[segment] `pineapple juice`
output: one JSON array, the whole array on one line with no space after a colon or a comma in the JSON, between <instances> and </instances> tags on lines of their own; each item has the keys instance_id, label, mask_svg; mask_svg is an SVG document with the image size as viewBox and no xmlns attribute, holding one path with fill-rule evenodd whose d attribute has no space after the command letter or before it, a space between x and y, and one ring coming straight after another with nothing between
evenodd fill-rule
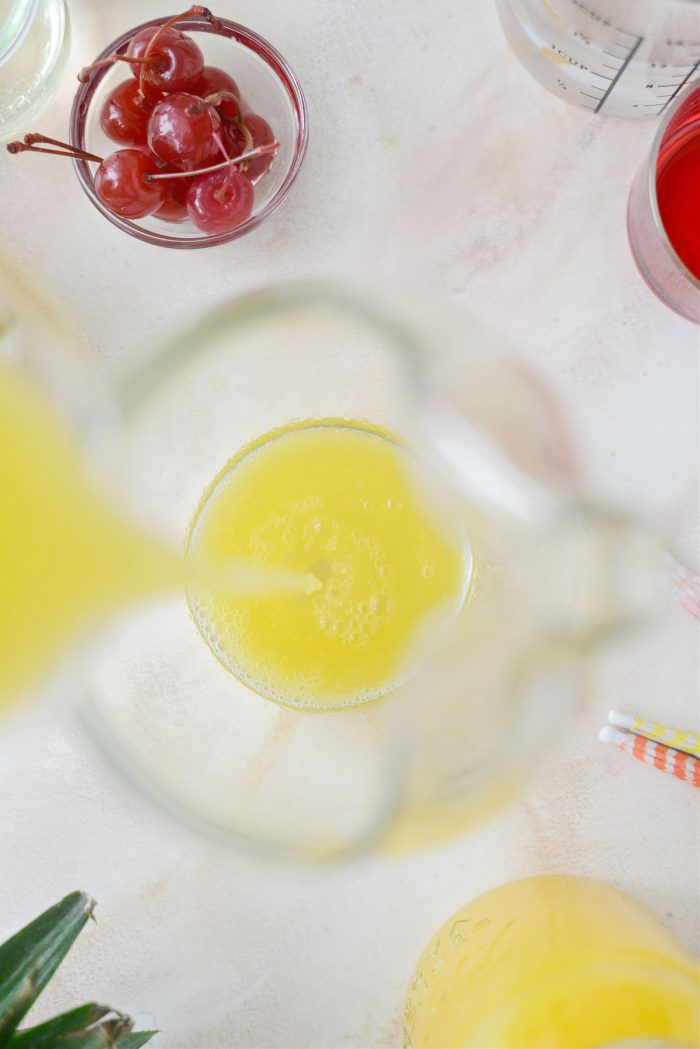
<instances>
[{"instance_id":1,"label":"pineapple juice","mask_svg":"<svg viewBox=\"0 0 700 1049\"><path fill-rule=\"evenodd\" d=\"M172 583L179 573L179 559L122 518L96 489L84 468L74 441L47 401L11 366L0 363L0 712L36 686L66 650L95 619L129 600Z\"/></svg>"},{"instance_id":2,"label":"pineapple juice","mask_svg":"<svg viewBox=\"0 0 700 1049\"><path fill-rule=\"evenodd\" d=\"M545 875L499 886L465 905L438 930L419 959L410 982L404 1013L404 1049L446 1049L450 1047L481 1049L590 1049L615 1046L642 1049L691 1049L700 1039L700 981L697 962L655 917L635 901L610 885L579 877Z\"/></svg>"},{"instance_id":3,"label":"pineapple juice","mask_svg":"<svg viewBox=\"0 0 700 1049\"><path fill-rule=\"evenodd\" d=\"M262 438L230 462L202 499L188 540L189 560L170 550L125 517L93 482L71 435L45 399L10 365L0 363L0 713L36 688L64 653L101 619L142 596L188 584L194 620L217 657L252 688L282 702L320 707L368 701L388 692L407 674L423 628L455 613L463 598L468 573L463 548L448 541L425 513L414 490L406 452L386 436L345 424L309 426Z\"/></svg>"},{"instance_id":4,"label":"pineapple juice","mask_svg":"<svg viewBox=\"0 0 700 1049\"><path fill-rule=\"evenodd\" d=\"M255 691L284 704L318 709L367 703L391 692L409 675L437 632L453 619L463 602L469 575L469 556L463 537L447 535L421 495L413 457L395 438L382 430L344 420L311 420L268 433L243 450L223 469L203 497L191 529L189 549L206 561L233 558L259 565L279 565L299 573L312 573L321 583L312 593L253 594L242 597L191 594L191 609L202 634L220 661Z\"/></svg>"}]
</instances>

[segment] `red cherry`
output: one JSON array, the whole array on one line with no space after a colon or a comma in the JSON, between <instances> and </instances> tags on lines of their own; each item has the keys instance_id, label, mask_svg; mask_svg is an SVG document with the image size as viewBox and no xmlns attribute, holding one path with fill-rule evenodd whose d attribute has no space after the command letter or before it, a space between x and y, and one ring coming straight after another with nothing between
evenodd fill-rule
<instances>
[{"instance_id":1,"label":"red cherry","mask_svg":"<svg viewBox=\"0 0 700 1049\"><path fill-rule=\"evenodd\" d=\"M181 222L187 220L188 216L187 201L187 195L191 187L192 178L162 180L160 184L164 191L164 200L162 205L155 213L155 217L171 222Z\"/></svg>"},{"instance_id":2,"label":"red cherry","mask_svg":"<svg viewBox=\"0 0 700 1049\"><path fill-rule=\"evenodd\" d=\"M154 213L163 203L164 199L163 182L147 182L144 175L158 173L158 168L141 149L134 149L119 150L111 154L101 162L95 176L95 190L99 199L113 212L126 218L141 218Z\"/></svg>"},{"instance_id":3,"label":"red cherry","mask_svg":"<svg viewBox=\"0 0 700 1049\"><path fill-rule=\"evenodd\" d=\"M213 136L221 131L221 120L215 109L199 97L185 93L175 93L167 97L154 108L148 123L148 145L160 159L180 170L192 170L210 165L221 159L221 154Z\"/></svg>"},{"instance_id":4,"label":"red cherry","mask_svg":"<svg viewBox=\"0 0 700 1049\"><path fill-rule=\"evenodd\" d=\"M115 141L129 145L138 145L145 144L146 140L148 123L152 107L139 93L138 83L132 79L118 84L106 98L100 116L100 124L105 134Z\"/></svg>"},{"instance_id":5,"label":"red cherry","mask_svg":"<svg viewBox=\"0 0 700 1049\"><path fill-rule=\"evenodd\" d=\"M192 184L187 195L187 208L190 219L203 233L212 234L227 232L238 226L251 214L254 201L254 190L251 182L246 176L228 167L218 171L203 175L191 180Z\"/></svg>"},{"instance_id":6,"label":"red cherry","mask_svg":"<svg viewBox=\"0 0 700 1049\"><path fill-rule=\"evenodd\" d=\"M127 57L140 59L144 57L153 36L158 33L158 38L149 55L149 61L143 73L142 84L147 93L154 89L160 92L189 91L204 69L204 60L200 48L192 38L173 28L167 28L160 31L158 27L147 27L135 35L130 42L127 51ZM132 73L137 79L141 79L142 64L136 63L132 65Z\"/></svg>"},{"instance_id":7,"label":"red cherry","mask_svg":"<svg viewBox=\"0 0 700 1049\"><path fill-rule=\"evenodd\" d=\"M253 149L252 136L250 140L238 121L233 122L223 121L223 141L230 158L235 158L248 149Z\"/></svg>"},{"instance_id":8,"label":"red cherry","mask_svg":"<svg viewBox=\"0 0 700 1049\"><path fill-rule=\"evenodd\" d=\"M187 219L186 196L191 184L190 178L157 180L163 192L163 203L154 214L159 218L173 222L179 222ZM159 174L166 173L174 173L174 169L159 158L151 151L147 144L135 147L143 152L157 169Z\"/></svg>"},{"instance_id":9,"label":"red cherry","mask_svg":"<svg viewBox=\"0 0 700 1049\"><path fill-rule=\"evenodd\" d=\"M202 71L195 85L192 89L194 93L204 98L209 95L224 91L233 93L236 97L240 97L240 93L237 85L235 81L230 75L220 68L211 66L205 66Z\"/></svg>"},{"instance_id":10,"label":"red cherry","mask_svg":"<svg viewBox=\"0 0 700 1049\"><path fill-rule=\"evenodd\" d=\"M255 147L271 144L275 141L275 136L270 126L265 119L256 114L248 113L243 117L243 123L250 133ZM246 173L247 177L254 183L269 169L273 159L272 153L251 159Z\"/></svg>"}]
</instances>

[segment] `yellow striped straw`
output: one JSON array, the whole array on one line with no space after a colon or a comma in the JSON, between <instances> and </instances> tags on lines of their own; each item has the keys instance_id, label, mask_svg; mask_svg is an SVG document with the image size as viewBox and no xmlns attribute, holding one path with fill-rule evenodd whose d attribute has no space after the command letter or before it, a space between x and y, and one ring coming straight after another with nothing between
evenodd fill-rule
<instances>
[{"instance_id":1,"label":"yellow striped straw","mask_svg":"<svg viewBox=\"0 0 700 1049\"><path fill-rule=\"evenodd\" d=\"M647 720L637 715L614 710L609 711L609 722L616 727L630 731L647 739L655 741L692 755L700 756L700 734L690 730L681 729L655 721Z\"/></svg>"}]
</instances>

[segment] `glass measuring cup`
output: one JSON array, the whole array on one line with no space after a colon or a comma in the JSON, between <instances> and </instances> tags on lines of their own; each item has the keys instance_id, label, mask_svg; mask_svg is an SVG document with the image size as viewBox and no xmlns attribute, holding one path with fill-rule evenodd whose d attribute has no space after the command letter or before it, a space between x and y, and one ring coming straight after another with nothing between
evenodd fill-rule
<instances>
[{"instance_id":1,"label":"glass measuring cup","mask_svg":"<svg viewBox=\"0 0 700 1049\"><path fill-rule=\"evenodd\" d=\"M697 0L496 0L497 9L506 38L522 64L542 85L567 102L594 113L624 117L641 118L663 114L684 86L700 75L700 6Z\"/></svg>"},{"instance_id":2,"label":"glass measuring cup","mask_svg":"<svg viewBox=\"0 0 700 1049\"><path fill-rule=\"evenodd\" d=\"M29 130L29 126L55 90L66 63L68 52L69 29L68 14L64 0L0 0L0 141L12 139Z\"/></svg>"},{"instance_id":3,"label":"glass measuring cup","mask_svg":"<svg viewBox=\"0 0 700 1049\"><path fill-rule=\"evenodd\" d=\"M291 709L258 694L217 660L195 625L181 591L132 606L92 637L51 687L84 694L80 719L102 752L147 799L194 828L230 844L301 858L338 858L367 848L410 849L455 832L508 796L533 763L533 755L571 708L582 654L638 612L644 600L646 544L624 520L576 501L571 490L572 464L566 431L548 394L512 360L498 336L460 315L451 323L442 311L416 311L329 285L294 285L252 295L224 306L122 377L92 416L93 387L83 400L53 385L54 394L73 417L97 474L124 508L172 546L182 549L201 494L245 443L291 422L326 419L382 428L401 437L415 458L415 490L435 525L466 535L473 562L470 594L412 675L381 702L334 710Z\"/></svg>"},{"instance_id":4,"label":"glass measuring cup","mask_svg":"<svg viewBox=\"0 0 700 1049\"><path fill-rule=\"evenodd\" d=\"M649 153L637 170L630 192L627 219L630 246L641 275L649 286L664 303L689 320L700 323L700 279L681 258L666 227L659 205L658 182L676 158L700 141L700 86L692 84L683 91L666 114L658 130ZM685 224L684 237L700 237L700 232L691 220ZM686 179L688 195L699 192L690 172ZM677 186L674 192L677 207L679 194Z\"/></svg>"}]
</instances>

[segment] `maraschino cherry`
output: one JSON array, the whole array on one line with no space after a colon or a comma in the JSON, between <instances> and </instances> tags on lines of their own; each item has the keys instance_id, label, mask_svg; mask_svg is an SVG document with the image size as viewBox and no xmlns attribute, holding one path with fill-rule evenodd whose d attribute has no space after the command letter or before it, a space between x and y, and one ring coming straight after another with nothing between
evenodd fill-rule
<instances>
[{"instance_id":1,"label":"maraschino cherry","mask_svg":"<svg viewBox=\"0 0 700 1049\"><path fill-rule=\"evenodd\" d=\"M148 121L147 138L149 148L162 160L181 170L192 170L210 165L222 157L215 138L221 129L221 120L215 108L203 99L189 93L180 92L169 95L155 106Z\"/></svg>"},{"instance_id":2,"label":"maraschino cherry","mask_svg":"<svg viewBox=\"0 0 700 1049\"><path fill-rule=\"evenodd\" d=\"M187 212L194 223L203 233L214 234L226 232L238 226L250 216L254 201L254 189L249 179L242 173L231 169L217 171L194 178L186 198Z\"/></svg>"},{"instance_id":3,"label":"maraschino cherry","mask_svg":"<svg viewBox=\"0 0 700 1049\"><path fill-rule=\"evenodd\" d=\"M191 90L202 73L204 66L204 59L200 48L192 38L166 24L158 29L146 28L133 37L127 50L127 57L132 60L132 72L139 82L139 88L143 93L152 92L161 93ZM144 59L143 63L134 60Z\"/></svg>"},{"instance_id":4,"label":"maraschino cherry","mask_svg":"<svg viewBox=\"0 0 700 1049\"><path fill-rule=\"evenodd\" d=\"M142 218L154 213L164 204L165 194L160 182L147 180L146 176L157 174L159 170L155 163L140 149L128 148L112 153L100 163L95 176L95 192L104 205L116 214L128 218Z\"/></svg>"},{"instance_id":5,"label":"maraschino cherry","mask_svg":"<svg viewBox=\"0 0 700 1049\"><path fill-rule=\"evenodd\" d=\"M35 133L7 146L9 152L47 152L98 165L94 178L95 195L114 214L131 220L151 216L170 222L190 221L206 235L226 234L251 216L255 197L254 184L266 173L279 146L266 119L245 109L236 80L221 68L206 66L197 43L175 27L179 20L197 16L206 19L216 27L222 25L207 8L196 5L156 27L146 27L133 37L125 54L117 52L81 71L78 79L87 80L93 70L121 62L129 63L133 76L114 87L107 96L100 112L100 125L105 134L122 147L103 159L78 147Z\"/></svg>"},{"instance_id":6,"label":"maraschino cherry","mask_svg":"<svg viewBox=\"0 0 700 1049\"><path fill-rule=\"evenodd\" d=\"M135 147L115 151L104 159L66 143L35 133L26 135L24 140L9 143L7 148L10 153L31 152L47 153L98 163L94 184L97 197L112 212L126 218L142 218L162 211L162 217L174 221L181 221L183 204L191 220L204 232L213 233L231 230L251 214L254 198L253 184L235 167L279 148L276 142L259 147L236 158L230 158L206 168L189 171L164 171L155 155L146 147ZM188 180L192 180L193 186L182 187ZM173 182L173 189L164 187L167 182Z\"/></svg>"},{"instance_id":7,"label":"maraschino cherry","mask_svg":"<svg viewBox=\"0 0 700 1049\"><path fill-rule=\"evenodd\" d=\"M121 82L110 93L104 102L100 116L100 123L103 131L110 138L119 143L138 146L146 141L149 118L153 107L140 95L138 83L132 79Z\"/></svg>"}]
</instances>

